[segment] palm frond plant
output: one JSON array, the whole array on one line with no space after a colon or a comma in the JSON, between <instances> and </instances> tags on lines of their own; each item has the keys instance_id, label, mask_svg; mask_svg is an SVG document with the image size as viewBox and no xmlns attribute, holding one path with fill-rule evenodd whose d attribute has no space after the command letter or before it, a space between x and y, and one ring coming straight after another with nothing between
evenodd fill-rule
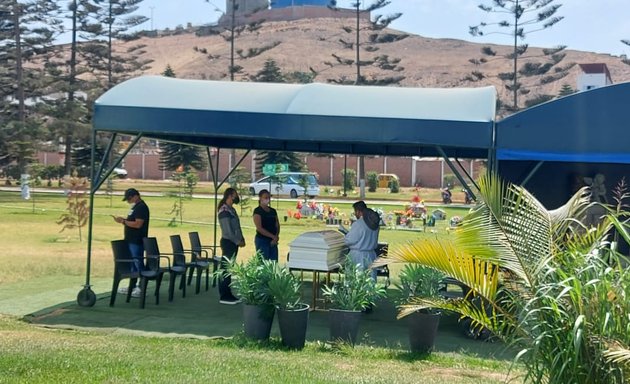
<instances>
[{"instance_id":1,"label":"palm frond plant","mask_svg":"<svg viewBox=\"0 0 630 384\"><path fill-rule=\"evenodd\" d=\"M232 277L230 286L240 298L245 305L243 305L244 332L247 337L258 340L265 340L269 338L275 312L275 308L273 305L273 297L269 289L269 283L273 276L276 267L276 263L272 261L263 259L260 253L258 253L245 262L237 263L234 259L226 261L226 270Z\"/></svg>"},{"instance_id":2,"label":"palm frond plant","mask_svg":"<svg viewBox=\"0 0 630 384\"><path fill-rule=\"evenodd\" d=\"M414 263L405 265L399 274L400 283L395 285L398 291L396 301L399 307L403 311L407 302L416 298L436 298L440 297L440 289L443 285L444 273L433 268ZM409 342L410 348L412 352L421 353L429 352L433 349L438 330L441 312L432 308L424 308L411 313L407 318Z\"/></svg>"},{"instance_id":3,"label":"palm frond plant","mask_svg":"<svg viewBox=\"0 0 630 384\"><path fill-rule=\"evenodd\" d=\"M305 342L310 308L308 304L303 303L301 299L302 289L302 282L285 266L281 266L276 263L275 264L272 276L268 283L269 291L278 312L278 321L283 345L296 349L303 349Z\"/></svg>"},{"instance_id":4,"label":"palm frond plant","mask_svg":"<svg viewBox=\"0 0 630 384\"><path fill-rule=\"evenodd\" d=\"M370 270L365 270L360 266L353 262L350 257L347 257L342 267L339 281L331 285L326 285L322 287L323 296L330 302L330 307L336 309L354 311L361 311L375 304L378 299L384 297L386 292L385 288L377 283L373 278Z\"/></svg>"},{"instance_id":5,"label":"palm frond plant","mask_svg":"<svg viewBox=\"0 0 630 384\"><path fill-rule=\"evenodd\" d=\"M443 272L420 264L412 263L404 266L398 275L400 282L394 285L398 292L396 302L400 305L399 309L404 309L410 300L414 298L436 298L440 297L440 288L443 280L446 276ZM420 311L427 312L434 312L435 308L425 308Z\"/></svg>"},{"instance_id":6,"label":"palm frond plant","mask_svg":"<svg viewBox=\"0 0 630 384\"><path fill-rule=\"evenodd\" d=\"M628 214L623 207L623 200L628 197L623 182L616 192L617 207L609 207L597 226L588 227L583 223L587 209L591 206L589 189L580 189L563 207L549 211L524 188L503 182L495 175L489 174L479 180L480 201L464 219L453 235L446 238L414 241L391 251L389 257L391 261L419 263L441 271L470 287L470 293L464 298L414 298L400 310L399 318L423 308L434 308L456 312L472 319L475 326L488 328L495 335L519 349L517 359L527 368L525 382L542 383L628 383L630 372L630 271L622 266L621 255L615 250L612 232L630 242L627 222Z\"/></svg>"},{"instance_id":7,"label":"palm frond plant","mask_svg":"<svg viewBox=\"0 0 630 384\"><path fill-rule=\"evenodd\" d=\"M264 260L262 256L257 253L247 261L239 263L234 260L228 260L226 264L228 273L233 277L230 286L240 298L244 304L253 305L273 305L273 297L269 290L269 282L273 276L276 263L268 260ZM221 271L217 271L221 277Z\"/></svg>"},{"instance_id":8,"label":"palm frond plant","mask_svg":"<svg viewBox=\"0 0 630 384\"><path fill-rule=\"evenodd\" d=\"M384 287L376 283L369 269L364 269L347 256L341 270L339 281L331 285L325 285L322 289L323 295L330 304L329 318L330 332L330 339L334 341L338 340L355 345L362 311L373 306L378 299L385 296L386 292Z\"/></svg>"},{"instance_id":9,"label":"palm frond plant","mask_svg":"<svg viewBox=\"0 0 630 384\"><path fill-rule=\"evenodd\" d=\"M275 264L273 273L268 283L268 288L274 304L278 309L285 310L293 310L304 306L301 300L302 284L300 280L292 274L290 270L285 266L274 263Z\"/></svg>"}]
</instances>

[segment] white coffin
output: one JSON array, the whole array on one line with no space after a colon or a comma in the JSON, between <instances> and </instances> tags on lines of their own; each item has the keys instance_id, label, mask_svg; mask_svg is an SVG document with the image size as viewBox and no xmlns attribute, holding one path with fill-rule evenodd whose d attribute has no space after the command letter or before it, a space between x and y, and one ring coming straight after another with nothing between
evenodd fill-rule
<instances>
[{"instance_id":1,"label":"white coffin","mask_svg":"<svg viewBox=\"0 0 630 384\"><path fill-rule=\"evenodd\" d=\"M325 230L319 231L307 232L300 235L289 244L290 249L288 266L289 268L304 269L326 271L337 268L343 261L348 251L344 241L344 237L340 232L333 230Z\"/></svg>"}]
</instances>

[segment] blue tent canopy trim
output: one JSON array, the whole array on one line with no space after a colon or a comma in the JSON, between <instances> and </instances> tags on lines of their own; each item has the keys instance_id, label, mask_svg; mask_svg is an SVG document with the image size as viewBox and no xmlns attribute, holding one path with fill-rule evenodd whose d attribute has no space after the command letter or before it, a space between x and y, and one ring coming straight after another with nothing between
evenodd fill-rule
<instances>
[{"instance_id":1,"label":"blue tent canopy trim","mask_svg":"<svg viewBox=\"0 0 630 384\"><path fill-rule=\"evenodd\" d=\"M122 134L141 134L145 137L194 145L228 148L376 155L409 156L439 156L436 146L440 146L449 156L463 158L487 158L489 149L493 147L493 136L496 92L493 87L466 89L437 89L343 86L320 84L307 85L186 80L152 76L146 76L127 81L111 89L96 101L93 124L95 130Z\"/></svg>"},{"instance_id":2,"label":"blue tent canopy trim","mask_svg":"<svg viewBox=\"0 0 630 384\"><path fill-rule=\"evenodd\" d=\"M630 121L628 111L630 104L630 83L621 83L574 94L522 111L497 122L497 160L530 160L560 162L611 163L630 164L630 147L627 138L630 131Z\"/></svg>"}]
</instances>

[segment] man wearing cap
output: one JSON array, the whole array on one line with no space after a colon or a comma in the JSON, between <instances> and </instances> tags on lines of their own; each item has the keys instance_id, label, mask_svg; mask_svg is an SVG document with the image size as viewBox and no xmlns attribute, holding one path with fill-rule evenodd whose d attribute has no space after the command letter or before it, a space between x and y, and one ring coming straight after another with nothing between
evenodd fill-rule
<instances>
[{"instance_id":1,"label":"man wearing cap","mask_svg":"<svg viewBox=\"0 0 630 384\"><path fill-rule=\"evenodd\" d=\"M123 201L127 201L130 205L130 209L126 218L119 216L115 216L114 220L124 226L124 240L128 243L131 255L134 260L133 269L141 272L144 268L143 257L144 253L143 238L148 236L149 220L150 215L148 206L141 198L139 193L135 188L130 188L125 191ZM132 291L132 296L137 297L141 293L139 288L135 287ZM126 293L126 287L122 287L118 292Z\"/></svg>"}]
</instances>

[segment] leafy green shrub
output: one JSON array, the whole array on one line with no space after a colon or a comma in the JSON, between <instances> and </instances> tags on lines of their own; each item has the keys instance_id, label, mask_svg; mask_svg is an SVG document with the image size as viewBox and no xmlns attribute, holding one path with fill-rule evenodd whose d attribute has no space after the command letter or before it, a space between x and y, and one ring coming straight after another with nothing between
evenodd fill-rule
<instances>
[{"instance_id":1,"label":"leafy green shrub","mask_svg":"<svg viewBox=\"0 0 630 384\"><path fill-rule=\"evenodd\" d=\"M393 178L393 179L389 181L388 186L390 190L391 193L399 193L400 191L400 183L398 179L397 178Z\"/></svg>"},{"instance_id":2,"label":"leafy green shrub","mask_svg":"<svg viewBox=\"0 0 630 384\"><path fill-rule=\"evenodd\" d=\"M368 191L371 192L376 192L378 185L378 174L372 171L367 173L367 177Z\"/></svg>"},{"instance_id":3,"label":"leafy green shrub","mask_svg":"<svg viewBox=\"0 0 630 384\"><path fill-rule=\"evenodd\" d=\"M330 286L324 286L322 289L323 295L331 304L331 308L336 309L360 311L374 305L376 300L385 296L386 291L384 287L377 284L373 279L369 269L365 270L351 260L348 256L342 268L339 281Z\"/></svg>"},{"instance_id":4,"label":"leafy green shrub","mask_svg":"<svg viewBox=\"0 0 630 384\"><path fill-rule=\"evenodd\" d=\"M232 276L231 287L246 305L263 305L267 304L271 305L273 302L273 297L269 290L269 283L275 274L274 270L277 266L276 262L269 260L264 260L259 252L244 263L238 263L234 260L222 261L227 264L226 272ZM221 270L218 270L219 278L223 276Z\"/></svg>"},{"instance_id":5,"label":"leafy green shrub","mask_svg":"<svg viewBox=\"0 0 630 384\"><path fill-rule=\"evenodd\" d=\"M345 174L345 178L344 175L344 171L342 168L341 172L343 183L342 187L347 191L353 191L356 185L356 171L353 169L347 168Z\"/></svg>"},{"instance_id":6,"label":"leafy green shrub","mask_svg":"<svg viewBox=\"0 0 630 384\"><path fill-rule=\"evenodd\" d=\"M286 266L281 267L275 262L273 273L268 283L269 292L273 299L273 302L276 307L283 310L292 310L300 307L301 303L301 281L295 276L294 276Z\"/></svg>"},{"instance_id":7,"label":"leafy green shrub","mask_svg":"<svg viewBox=\"0 0 630 384\"><path fill-rule=\"evenodd\" d=\"M451 188L454 188L460 185L459 181L455 175L451 174L445 174L443 178L443 185L447 186Z\"/></svg>"},{"instance_id":8,"label":"leafy green shrub","mask_svg":"<svg viewBox=\"0 0 630 384\"><path fill-rule=\"evenodd\" d=\"M602 216L599 224L590 226L583 222L586 210L597 206L590 203L589 188L580 189L564 206L549 212L525 189L502 181L495 175L485 175L479 180L481 201L464 219L450 237L412 242L391 252L388 259L423 264L439 270L470 287L469 299L435 299L427 298L409 303L407 310L435 308L457 312L469 318L478 329L485 328L520 351L517 357L526 368L525 383L627 383L630 371L630 269L624 266L628 259L616 251L611 233L615 232L630 242L627 206L624 200L630 197L623 182L615 191L616 208L600 207L609 214Z\"/></svg>"}]
</instances>

